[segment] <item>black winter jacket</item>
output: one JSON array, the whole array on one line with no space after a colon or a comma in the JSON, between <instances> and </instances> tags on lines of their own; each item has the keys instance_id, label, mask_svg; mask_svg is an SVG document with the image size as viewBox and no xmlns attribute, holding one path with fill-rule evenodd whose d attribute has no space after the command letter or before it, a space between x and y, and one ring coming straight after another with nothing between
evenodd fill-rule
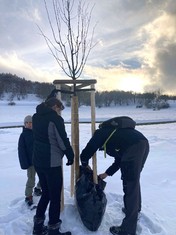
<instances>
[{"instance_id":1,"label":"black winter jacket","mask_svg":"<svg viewBox=\"0 0 176 235\"><path fill-rule=\"evenodd\" d=\"M74 154L65 130L65 127L63 118L56 113L53 109L49 108L44 103L41 104L36 107L36 112L33 116L33 123L34 145L34 156L33 160L34 166L44 168L48 168L61 166L63 156L65 154L68 160L73 160L74 156Z\"/></svg>"},{"instance_id":2,"label":"black winter jacket","mask_svg":"<svg viewBox=\"0 0 176 235\"><path fill-rule=\"evenodd\" d=\"M32 130L27 128L23 127L23 130L19 138L18 145L18 154L20 165L22 169L27 169L34 164L32 164L33 148L33 134Z\"/></svg>"},{"instance_id":3,"label":"black winter jacket","mask_svg":"<svg viewBox=\"0 0 176 235\"><path fill-rule=\"evenodd\" d=\"M148 141L144 135L135 129L131 128L123 128L121 129L117 129L110 138L107 142L106 147L106 153L111 156L115 158L115 160L113 164L107 169L106 173L109 175L113 175L120 167L120 163L123 157L123 155L128 149L128 148L137 143L141 140L145 140ZM85 148L83 150L80 156L81 160L81 162L85 162L89 160L94 154L98 149L103 150L103 146L106 141L111 134L115 129L112 127L105 127L96 130L93 136L87 144Z\"/></svg>"}]
</instances>

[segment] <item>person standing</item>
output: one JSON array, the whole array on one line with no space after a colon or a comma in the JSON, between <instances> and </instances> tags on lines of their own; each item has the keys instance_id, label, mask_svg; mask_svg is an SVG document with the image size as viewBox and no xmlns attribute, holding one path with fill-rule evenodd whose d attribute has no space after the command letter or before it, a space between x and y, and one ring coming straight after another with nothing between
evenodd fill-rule
<instances>
[{"instance_id":1,"label":"person standing","mask_svg":"<svg viewBox=\"0 0 176 235\"><path fill-rule=\"evenodd\" d=\"M25 190L25 201L28 206L31 206L33 203L33 193L34 191L34 195L39 196L42 194L40 185L39 181L36 186L35 188L35 181L36 173L32 162L33 150L33 141L32 122L32 116L29 115L24 118L24 125L22 133L20 135L18 142L18 155L21 168L27 170L27 180Z\"/></svg>"},{"instance_id":2,"label":"person standing","mask_svg":"<svg viewBox=\"0 0 176 235\"><path fill-rule=\"evenodd\" d=\"M33 116L34 149L34 156L33 160L35 168L40 180L42 191L42 195L39 201L34 219L33 235L40 235L44 234L53 235L71 235L71 232L60 232L60 226L62 221L60 219L60 212L61 192L63 183L62 172L62 159L65 154L68 160L66 164L68 166L73 164L74 160L74 154L68 137L65 129L64 121L60 114L64 107L61 101L53 97L48 99L44 102L37 106L36 112ZM48 228L44 225L45 217L45 213L49 203L49 215Z\"/></svg>"},{"instance_id":3,"label":"person standing","mask_svg":"<svg viewBox=\"0 0 176 235\"><path fill-rule=\"evenodd\" d=\"M133 127L123 128L116 129L114 126L106 126L106 125L102 128L100 124L100 128L96 130L93 136L89 141L86 146L82 151L80 156L81 160L82 166L87 167L89 159L91 158L98 149L106 151L108 155L114 157L114 163L103 173L98 176L104 180L107 176L113 176L120 168L124 195L123 199L124 203L124 208L122 208L125 213L125 217L122 222L121 226L114 226L110 227L110 232L114 235L135 235L137 225L138 213L141 209L141 202L140 179L140 175L149 152L149 144L147 138L140 132Z\"/></svg>"}]
</instances>

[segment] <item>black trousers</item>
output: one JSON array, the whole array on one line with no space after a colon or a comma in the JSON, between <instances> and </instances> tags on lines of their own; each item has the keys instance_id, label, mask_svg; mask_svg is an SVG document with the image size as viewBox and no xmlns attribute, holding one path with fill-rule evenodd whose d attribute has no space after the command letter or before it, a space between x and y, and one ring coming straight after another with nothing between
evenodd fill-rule
<instances>
[{"instance_id":1,"label":"black trousers","mask_svg":"<svg viewBox=\"0 0 176 235\"><path fill-rule=\"evenodd\" d=\"M140 175L149 152L149 145L147 140L143 140L138 143L130 147L126 152L122 158L121 167L122 178L123 184L124 197L123 197L125 209L126 209L126 215L122 222L121 227L126 231L133 234L136 234L137 221L138 217L138 213L141 209L141 198L140 179Z\"/></svg>"},{"instance_id":2,"label":"black trousers","mask_svg":"<svg viewBox=\"0 0 176 235\"><path fill-rule=\"evenodd\" d=\"M52 225L58 223L60 220L60 212L61 192L63 183L62 170L61 165L60 167L46 168L41 168L35 167L37 173L39 178L42 190L42 195L39 201L36 212L36 217L39 218L43 218L45 217L45 213L48 205L49 203L49 224Z\"/></svg>"}]
</instances>

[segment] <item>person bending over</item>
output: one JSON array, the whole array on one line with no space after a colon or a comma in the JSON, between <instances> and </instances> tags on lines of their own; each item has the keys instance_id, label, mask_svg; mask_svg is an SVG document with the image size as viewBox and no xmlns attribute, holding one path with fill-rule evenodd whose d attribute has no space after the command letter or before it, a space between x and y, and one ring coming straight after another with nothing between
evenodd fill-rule
<instances>
[{"instance_id":1,"label":"person bending over","mask_svg":"<svg viewBox=\"0 0 176 235\"><path fill-rule=\"evenodd\" d=\"M122 222L121 226L114 226L110 227L110 232L114 235L135 235L136 232L138 213L141 209L141 202L140 179L140 175L149 152L149 144L147 139L144 135L134 128L123 128L117 129L113 126L105 126L101 128L101 125L100 128L96 130L93 136L89 141L86 146L82 151L80 156L82 165L84 167L88 166L88 161L94 154L98 149L106 151L108 155L114 157L114 163L103 173L99 175L103 180L108 176L113 176L120 168L121 172L121 177L123 184L123 190L124 194L123 198L124 204L124 208L122 208L125 213L125 217Z\"/></svg>"}]
</instances>

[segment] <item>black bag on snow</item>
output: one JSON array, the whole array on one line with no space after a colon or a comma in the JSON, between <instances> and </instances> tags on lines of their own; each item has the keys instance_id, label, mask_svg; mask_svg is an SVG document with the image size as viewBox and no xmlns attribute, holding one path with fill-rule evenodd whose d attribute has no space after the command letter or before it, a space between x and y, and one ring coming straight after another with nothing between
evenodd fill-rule
<instances>
[{"instance_id":1,"label":"black bag on snow","mask_svg":"<svg viewBox=\"0 0 176 235\"><path fill-rule=\"evenodd\" d=\"M100 125L99 123L99 128L109 127L113 127L118 129L125 128L132 128L134 129L136 125L136 122L131 118L127 116L118 116L120 117L115 117L107 120L103 122Z\"/></svg>"},{"instance_id":2,"label":"black bag on snow","mask_svg":"<svg viewBox=\"0 0 176 235\"><path fill-rule=\"evenodd\" d=\"M93 171L89 169L81 167L80 165L80 178L77 180L75 188L76 202L77 207L82 221L85 226L86 227L91 231L97 231L101 223L105 212L107 201L105 193L103 191L107 183L98 177L98 184L93 183Z\"/></svg>"}]
</instances>

